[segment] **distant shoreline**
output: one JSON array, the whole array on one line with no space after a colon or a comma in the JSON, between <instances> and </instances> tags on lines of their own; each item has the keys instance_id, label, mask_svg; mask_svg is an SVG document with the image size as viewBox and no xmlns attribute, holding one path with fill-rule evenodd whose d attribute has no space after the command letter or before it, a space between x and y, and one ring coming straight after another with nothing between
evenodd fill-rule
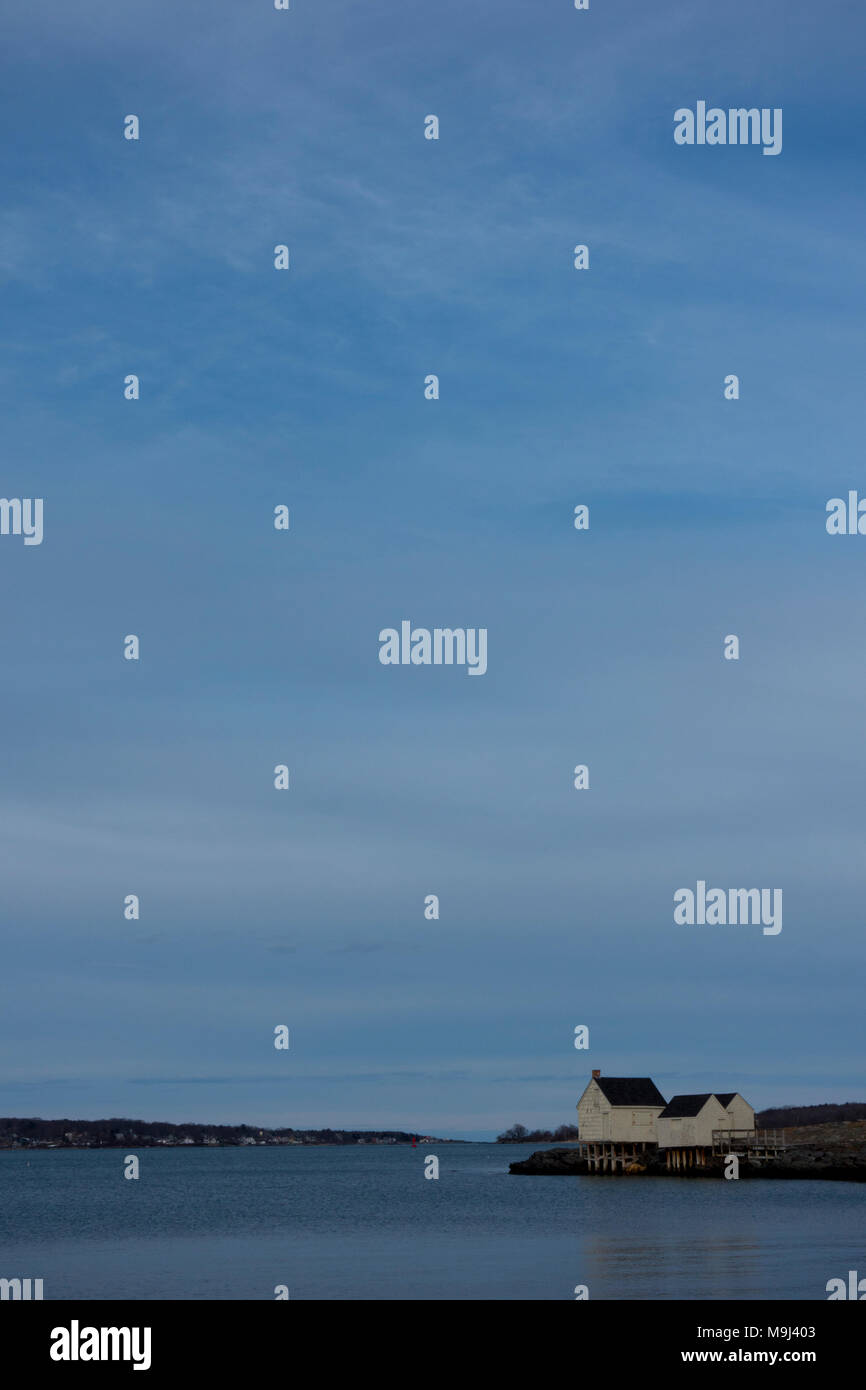
<instances>
[{"instance_id":1,"label":"distant shoreline","mask_svg":"<svg viewBox=\"0 0 866 1390\"><path fill-rule=\"evenodd\" d=\"M390 1146L386 1141L311 1141L292 1144L266 1141L257 1141L251 1144L229 1141L212 1144L200 1142L185 1143L145 1142L132 1140L98 1144L51 1143L41 1142L29 1144L0 1144L0 1152L92 1151L139 1148L202 1149L212 1150L229 1148L276 1147L286 1148L291 1147L341 1148L354 1147L413 1147L410 1141L399 1141ZM416 1141L415 1148L423 1144L493 1143L493 1141L473 1141L427 1137Z\"/></svg>"},{"instance_id":2,"label":"distant shoreline","mask_svg":"<svg viewBox=\"0 0 866 1390\"><path fill-rule=\"evenodd\" d=\"M405 1146L467 1142L405 1131L272 1128L244 1125L216 1125L133 1120L125 1118L86 1121L82 1120L0 1117L0 1151L52 1150L63 1149L164 1148Z\"/></svg>"}]
</instances>

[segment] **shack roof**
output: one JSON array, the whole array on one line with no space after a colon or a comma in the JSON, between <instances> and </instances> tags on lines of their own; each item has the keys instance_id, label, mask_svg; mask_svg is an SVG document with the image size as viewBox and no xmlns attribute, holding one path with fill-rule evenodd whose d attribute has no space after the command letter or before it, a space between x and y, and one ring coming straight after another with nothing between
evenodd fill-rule
<instances>
[{"instance_id":1,"label":"shack roof","mask_svg":"<svg viewBox=\"0 0 866 1390\"><path fill-rule=\"evenodd\" d=\"M666 1101L650 1078L622 1078L603 1076L593 1078L612 1107L664 1107Z\"/></svg>"},{"instance_id":2,"label":"shack roof","mask_svg":"<svg viewBox=\"0 0 866 1390\"><path fill-rule=\"evenodd\" d=\"M673 1097L659 1117L660 1119L693 1117L698 1115L708 1101L714 1097L714 1092L690 1095L681 1095Z\"/></svg>"}]
</instances>

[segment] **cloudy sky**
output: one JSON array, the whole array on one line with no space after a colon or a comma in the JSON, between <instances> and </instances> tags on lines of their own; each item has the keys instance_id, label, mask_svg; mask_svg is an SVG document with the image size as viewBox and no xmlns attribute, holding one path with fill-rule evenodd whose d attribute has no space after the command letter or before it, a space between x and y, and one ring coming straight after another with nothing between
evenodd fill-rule
<instances>
[{"instance_id":1,"label":"cloudy sky","mask_svg":"<svg viewBox=\"0 0 866 1390\"><path fill-rule=\"evenodd\" d=\"M826 535L826 500L866 486L863 458L863 16L851 3L705 2L523 0L296 0L282 13L267 0L29 1L4 17L0 381L4 403L3 496L44 498L44 544L0 537L2 673L0 1113L402 1128L466 1137L570 1120L589 1070L652 1076L663 1092L740 1089L755 1105L864 1098L866 754L863 699L866 538ZM406 618L418 626L487 627L489 671L381 666L377 634ZM783 108L783 151L675 146L673 112L696 104ZM675 926L672 893L696 884L783 889L784 928ZM141 637L141 661L122 660L127 633ZM722 660L727 633L740 636L740 662ZM290 791L273 790L275 764L291 767ZM575 244L590 246L590 271L573 270ZM291 531L272 529L278 503L291 507ZM123 920L127 893L141 896L140 921ZM424 921L424 896L440 895L440 921ZM125 115L140 116L140 141L122 139ZM141 400L123 399L126 374L141 376ZM576 504L590 505L590 531L573 530ZM290 245L291 270L274 271L276 244ZM589 764L590 790L573 790L575 764ZM278 1023L291 1027L290 1052L272 1047ZM590 1053L572 1047L579 1023L590 1026ZM726 374L739 374L740 400L723 399ZM440 400L424 400L426 374L440 376ZM426 115L439 116L440 140L424 139Z\"/></svg>"}]
</instances>

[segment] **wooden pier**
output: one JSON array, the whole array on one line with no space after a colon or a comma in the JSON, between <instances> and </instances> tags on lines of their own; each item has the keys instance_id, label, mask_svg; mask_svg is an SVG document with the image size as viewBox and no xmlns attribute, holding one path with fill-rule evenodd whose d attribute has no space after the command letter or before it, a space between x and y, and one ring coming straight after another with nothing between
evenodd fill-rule
<instances>
[{"instance_id":1,"label":"wooden pier","mask_svg":"<svg viewBox=\"0 0 866 1390\"><path fill-rule=\"evenodd\" d=\"M624 1173L645 1171L651 1155L665 1156L665 1170L669 1172L716 1167L712 1159L732 1153L747 1159L773 1159L786 1149L785 1130L714 1129L712 1133L712 1144L679 1144L660 1147L652 1141L579 1141L576 1147L586 1161L588 1171L596 1173Z\"/></svg>"},{"instance_id":2,"label":"wooden pier","mask_svg":"<svg viewBox=\"0 0 866 1390\"><path fill-rule=\"evenodd\" d=\"M731 1130L725 1129L712 1131L713 1147L713 1154L724 1154L732 1152L751 1158L775 1158L786 1149L785 1131L773 1129L753 1130Z\"/></svg>"},{"instance_id":3,"label":"wooden pier","mask_svg":"<svg viewBox=\"0 0 866 1390\"><path fill-rule=\"evenodd\" d=\"M710 1150L705 1146L679 1146L664 1148L667 1171L677 1171L688 1168L703 1168L707 1166Z\"/></svg>"},{"instance_id":4,"label":"wooden pier","mask_svg":"<svg viewBox=\"0 0 866 1390\"><path fill-rule=\"evenodd\" d=\"M577 1146L586 1160L589 1170L593 1172L627 1172L632 1165L642 1168L645 1163L647 1150L655 1151L656 1145L651 1142L625 1141L585 1141Z\"/></svg>"}]
</instances>

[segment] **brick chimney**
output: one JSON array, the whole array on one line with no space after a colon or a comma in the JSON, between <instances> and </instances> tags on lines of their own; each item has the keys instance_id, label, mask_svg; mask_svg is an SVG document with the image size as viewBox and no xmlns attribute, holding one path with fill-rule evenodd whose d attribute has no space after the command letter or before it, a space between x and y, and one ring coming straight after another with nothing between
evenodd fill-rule
<instances>
[{"instance_id":1,"label":"brick chimney","mask_svg":"<svg viewBox=\"0 0 866 1390\"><path fill-rule=\"evenodd\" d=\"M592 1072L592 1079L596 1079L600 1077L601 1073L600 1069L593 1069Z\"/></svg>"}]
</instances>

